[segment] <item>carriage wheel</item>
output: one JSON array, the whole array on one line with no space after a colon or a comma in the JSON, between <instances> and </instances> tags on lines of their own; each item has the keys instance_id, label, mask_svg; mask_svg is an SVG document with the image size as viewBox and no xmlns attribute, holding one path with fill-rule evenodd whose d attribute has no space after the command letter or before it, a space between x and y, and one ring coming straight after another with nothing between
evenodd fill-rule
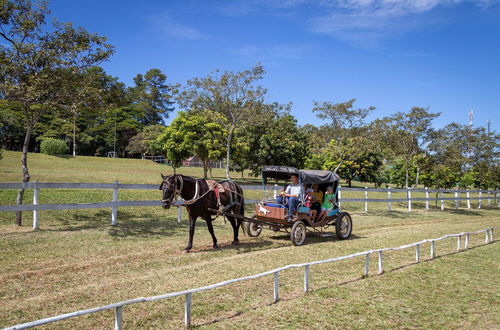
<instances>
[{"instance_id":1,"label":"carriage wheel","mask_svg":"<svg viewBox=\"0 0 500 330\"><path fill-rule=\"evenodd\" d=\"M306 238L306 228L303 222L301 221L296 221L293 225L291 231L291 235L290 233L292 244L296 246L299 246L303 244Z\"/></svg>"},{"instance_id":2,"label":"carriage wheel","mask_svg":"<svg viewBox=\"0 0 500 330\"><path fill-rule=\"evenodd\" d=\"M338 216L335 225L336 230L336 234L339 240L344 240L349 238L352 232L352 220L350 215L346 212L341 212Z\"/></svg>"},{"instance_id":3,"label":"carriage wheel","mask_svg":"<svg viewBox=\"0 0 500 330\"><path fill-rule=\"evenodd\" d=\"M262 230L262 225L256 223L254 222L248 221L246 222L245 223L245 228L246 232L249 237L258 237L260 234ZM256 218L255 214L252 218Z\"/></svg>"}]
</instances>

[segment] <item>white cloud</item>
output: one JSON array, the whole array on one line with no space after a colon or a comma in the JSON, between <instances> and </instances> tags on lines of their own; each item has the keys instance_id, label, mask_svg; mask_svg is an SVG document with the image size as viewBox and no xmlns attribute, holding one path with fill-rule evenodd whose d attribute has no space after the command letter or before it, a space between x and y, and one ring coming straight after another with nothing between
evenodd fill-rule
<instances>
[{"instance_id":1,"label":"white cloud","mask_svg":"<svg viewBox=\"0 0 500 330\"><path fill-rule=\"evenodd\" d=\"M166 33L170 37L179 39L194 40L205 39L208 37L202 33L197 29L191 26L182 23L173 18L173 16L170 12L166 11L152 18L153 24L161 31Z\"/></svg>"},{"instance_id":2,"label":"white cloud","mask_svg":"<svg viewBox=\"0 0 500 330\"><path fill-rule=\"evenodd\" d=\"M457 5L461 3L474 3L481 7L487 7L496 4L498 0L333 0L328 3L329 9L326 14L311 17L309 30L316 33L330 35L340 40L365 48L378 48L382 39L400 34L431 25L436 21L422 15L439 7L445 8Z\"/></svg>"}]
</instances>

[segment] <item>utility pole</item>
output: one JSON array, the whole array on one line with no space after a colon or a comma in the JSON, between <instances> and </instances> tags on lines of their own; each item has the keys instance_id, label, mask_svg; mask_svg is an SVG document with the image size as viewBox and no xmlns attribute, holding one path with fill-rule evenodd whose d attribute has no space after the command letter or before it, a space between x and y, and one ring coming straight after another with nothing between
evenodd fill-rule
<instances>
[{"instance_id":1,"label":"utility pole","mask_svg":"<svg viewBox=\"0 0 500 330\"><path fill-rule=\"evenodd\" d=\"M469 112L469 126L472 127L473 121L474 111L472 110L470 111Z\"/></svg>"},{"instance_id":2,"label":"utility pole","mask_svg":"<svg viewBox=\"0 0 500 330\"><path fill-rule=\"evenodd\" d=\"M490 134L490 130L491 120L488 119L487 122L487 130L488 136Z\"/></svg>"}]
</instances>

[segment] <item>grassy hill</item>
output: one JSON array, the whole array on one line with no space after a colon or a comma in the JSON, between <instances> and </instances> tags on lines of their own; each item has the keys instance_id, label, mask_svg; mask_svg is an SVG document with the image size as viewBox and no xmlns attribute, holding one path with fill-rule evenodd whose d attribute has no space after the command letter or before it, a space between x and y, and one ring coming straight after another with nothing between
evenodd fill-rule
<instances>
[{"instance_id":1,"label":"grassy hill","mask_svg":"<svg viewBox=\"0 0 500 330\"><path fill-rule=\"evenodd\" d=\"M228 243L232 240L231 227L219 218L214 225L221 249L211 250L211 239L204 222L199 220L194 242L194 254L181 253L187 242L188 225L185 218L178 225L175 211L154 207L120 208L118 226L110 227L110 209L45 212L40 213L41 230L33 232L30 227L30 212L25 213L24 227L13 226L13 212L0 213L0 327L137 297L153 295L200 286L264 271L284 265L334 257L375 248L397 246L447 234L500 226L500 213L498 208L433 210L426 212L420 208L410 214L400 208L390 213L385 212L385 205L374 207L364 216L353 203L344 207L353 214L353 238L346 241L309 235L305 246L293 247L286 232L264 231L258 239L241 235L241 245L235 248ZM311 267L311 292L305 296L302 291L303 270L291 270L280 274L280 303L272 304L272 277L237 284L193 296L193 324L203 328L386 328L496 328L500 322L499 242L483 246L484 235L472 236L473 249L456 254L456 239L437 242L437 260L414 264L414 249L384 254L385 274L361 279L365 258ZM159 172L171 173L169 167L142 160L97 158L91 157L61 158L30 153L31 172L34 180L54 182L92 182L159 183ZM129 329L150 328L183 328L183 299L176 299L124 307L124 327ZM41 202L79 202L111 200L111 192L104 190L41 190ZM112 328L114 314L110 311L51 324L46 328ZM7 152L0 162L0 181L19 182L19 153ZM120 191L120 199L158 199L158 191ZM0 191L0 204L11 204L16 191ZM370 267L371 275L376 273L376 259L374 255ZM420 250L424 260L429 254L429 245ZM199 169L183 169L183 173L195 175ZM216 174L222 179L223 170Z\"/></svg>"}]
</instances>

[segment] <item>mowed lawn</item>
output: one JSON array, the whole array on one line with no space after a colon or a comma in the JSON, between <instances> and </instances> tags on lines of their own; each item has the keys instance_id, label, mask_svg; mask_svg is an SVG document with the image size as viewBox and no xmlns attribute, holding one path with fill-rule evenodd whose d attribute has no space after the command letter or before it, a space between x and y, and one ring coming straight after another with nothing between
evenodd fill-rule
<instances>
[{"instance_id":1,"label":"mowed lawn","mask_svg":"<svg viewBox=\"0 0 500 330\"><path fill-rule=\"evenodd\" d=\"M354 228L352 239L346 241L309 235L305 246L292 247L287 233L266 231L258 238L249 238L241 234L241 246L231 247L232 235L230 225L219 219L214 224L221 248L212 251L210 236L203 221L198 222L194 244L194 253L182 254L187 241L187 220L177 223L175 210L166 211L158 207L124 208L119 211L118 227L110 227L110 209L40 212L40 231L30 231L30 212L26 212L23 227L14 226L14 213L0 213L0 327L134 298L176 291L257 273L285 265L340 256L375 248L392 247L449 234L500 226L499 208L489 207L456 210L447 204L445 211L433 209L425 213L421 204L410 215L401 203L395 206L396 211L387 214L385 204L370 206L368 214L362 214L362 203L342 205L345 210L353 213ZM371 276L362 280L364 257L311 267L311 292L303 294L303 270L291 270L280 273L280 302L272 305L272 276L193 295L193 324L198 327L217 328L453 328L497 328L500 323L499 243L484 245L484 234L471 236L471 249L456 254L456 238L436 243L438 259L414 264L415 249L384 254L385 274L376 277L377 259L373 255L370 266ZM49 182L96 182L159 183L159 172L171 173L170 167L146 161L86 157L64 158L30 154L31 172L34 180ZM152 303L144 303L124 307L124 328L183 328L183 299L175 298ZM41 190L41 203L110 201L112 192L104 190ZM44 328L113 328L113 312L108 311L50 324ZM0 181L19 182L19 153L7 152L0 164ZM158 191L131 191L129 195L120 191L120 199L159 199ZM0 191L0 204L13 204L14 191ZM199 169L182 169L182 173L200 176ZM421 249L422 259L429 259L429 245ZM223 177L223 170L216 170L219 179Z\"/></svg>"}]
</instances>

